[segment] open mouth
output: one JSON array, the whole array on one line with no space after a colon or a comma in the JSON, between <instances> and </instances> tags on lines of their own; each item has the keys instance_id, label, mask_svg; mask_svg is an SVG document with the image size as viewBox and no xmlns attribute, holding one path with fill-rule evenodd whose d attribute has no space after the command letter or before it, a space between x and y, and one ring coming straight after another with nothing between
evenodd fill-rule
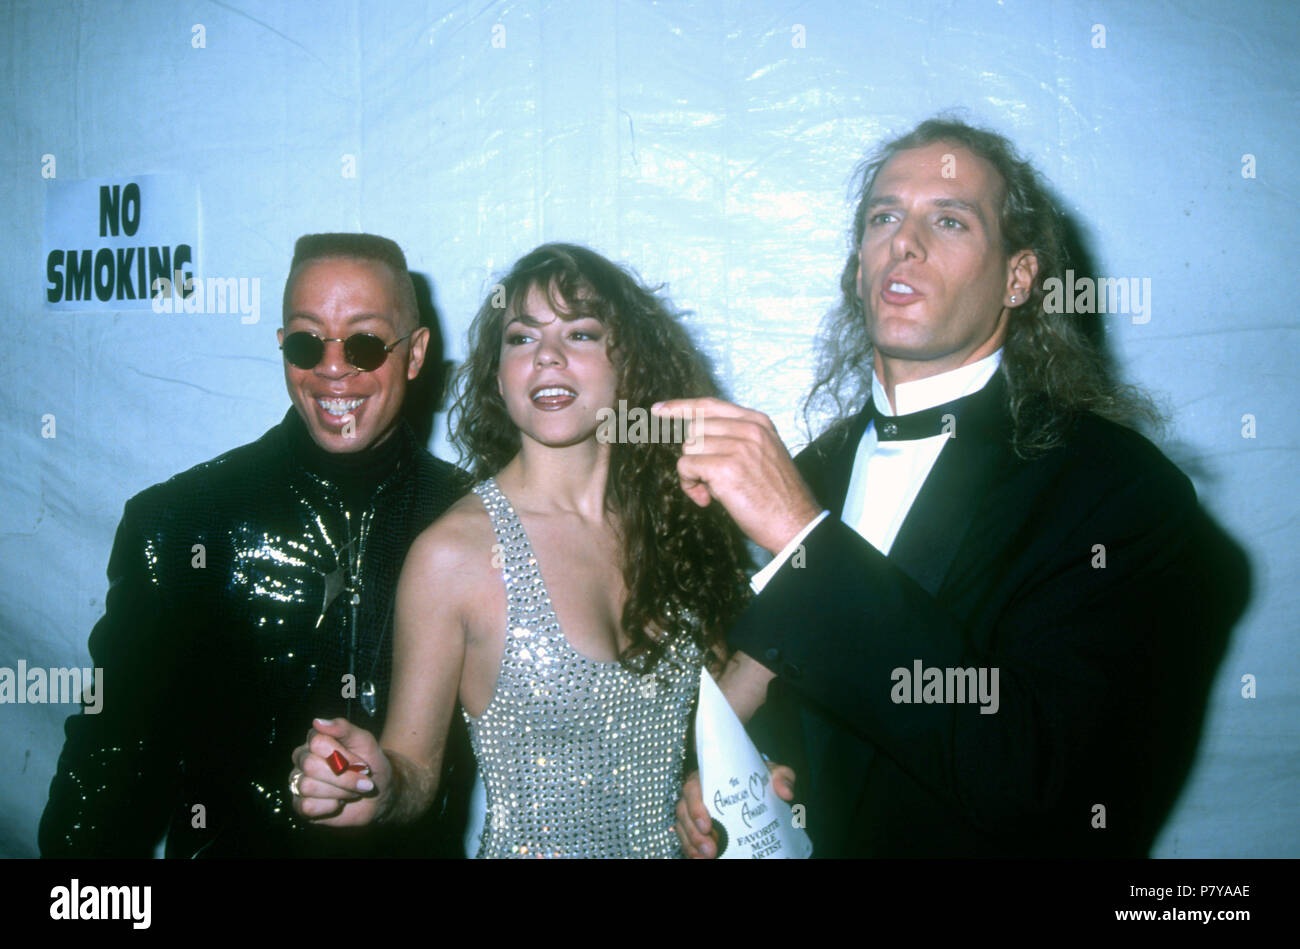
<instances>
[{"instance_id":1,"label":"open mouth","mask_svg":"<svg viewBox=\"0 0 1300 949\"><path fill-rule=\"evenodd\" d=\"M572 403L577 397L576 391L565 386L546 386L535 389L530 395L532 402L539 407L548 410L560 409Z\"/></svg>"},{"instance_id":2,"label":"open mouth","mask_svg":"<svg viewBox=\"0 0 1300 949\"><path fill-rule=\"evenodd\" d=\"M921 299L923 295L909 284L899 280L894 279L889 281L881 291L881 297L888 303L899 305L906 305Z\"/></svg>"},{"instance_id":3,"label":"open mouth","mask_svg":"<svg viewBox=\"0 0 1300 949\"><path fill-rule=\"evenodd\" d=\"M316 398L315 401L326 415L341 419L351 414L365 401L365 397L360 398Z\"/></svg>"}]
</instances>

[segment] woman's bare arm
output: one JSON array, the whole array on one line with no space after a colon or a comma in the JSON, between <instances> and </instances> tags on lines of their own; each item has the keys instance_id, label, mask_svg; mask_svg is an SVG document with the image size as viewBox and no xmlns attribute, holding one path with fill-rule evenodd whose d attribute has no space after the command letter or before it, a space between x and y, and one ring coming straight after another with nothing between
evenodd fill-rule
<instances>
[{"instance_id":1,"label":"woman's bare arm","mask_svg":"<svg viewBox=\"0 0 1300 949\"><path fill-rule=\"evenodd\" d=\"M431 804L436 793L451 715L454 711L464 664L468 605L472 603L476 577L482 577L490 558L490 543L484 543L472 510L457 505L415 539L403 565L396 595L393 677L388 713L381 740L343 720L316 724L306 743L293 753L301 796L294 800L297 812L329 826L357 826L374 822L403 823L417 819ZM364 776L350 771L334 776L327 760L335 749L351 762L364 762L370 769Z\"/></svg>"},{"instance_id":2,"label":"woman's bare arm","mask_svg":"<svg viewBox=\"0 0 1300 949\"><path fill-rule=\"evenodd\" d=\"M452 714L455 710L465 660L467 611L463 595L473 589L490 555L490 546L476 545L471 514L457 508L418 537L401 571L396 598L392 699L380 742L393 770L389 788L380 788L377 820L401 824L415 819L429 807L436 793Z\"/></svg>"},{"instance_id":3,"label":"woman's bare arm","mask_svg":"<svg viewBox=\"0 0 1300 949\"><path fill-rule=\"evenodd\" d=\"M768 669L744 653L732 652L718 680L719 688L742 723L746 723L766 700L767 689L773 675Z\"/></svg>"}]
</instances>

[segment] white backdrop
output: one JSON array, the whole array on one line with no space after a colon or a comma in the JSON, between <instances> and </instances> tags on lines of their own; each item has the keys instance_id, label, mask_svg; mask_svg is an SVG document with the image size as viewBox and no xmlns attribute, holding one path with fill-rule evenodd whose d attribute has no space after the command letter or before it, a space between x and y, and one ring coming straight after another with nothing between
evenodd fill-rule
<instances>
[{"instance_id":1,"label":"white backdrop","mask_svg":"<svg viewBox=\"0 0 1300 949\"><path fill-rule=\"evenodd\" d=\"M669 287L736 400L768 411L793 449L807 441L795 418L809 379L813 334L835 295L846 248L848 175L871 144L949 106L1012 136L1049 178L1082 229L1101 274L1152 279L1151 321L1106 317L1109 344L1128 378L1149 385L1174 415L1166 450L1192 474L1205 504L1251 556L1256 591L1219 671L1196 768L1156 851L1161 856L1300 856L1296 559L1297 335L1292 258L1298 233L1295 39L1300 19L1291 3L917 2L609 2L59 2L12 2L3 9L3 204L0 356L10 383L0 392L5 522L0 538L0 667L85 665L87 633L103 609L105 563L124 500L145 487L263 433L288 407L274 335L283 280L295 237L319 230L367 230L394 237L432 286L447 338L447 358L461 358L468 321L497 273L541 241L584 242ZM42 228L48 158L54 155L56 180L164 173L190 174L201 192L201 253L206 274L261 280L261 321L245 326L237 315L46 312ZM30 856L69 706L0 705L0 854ZM1242 698L1240 678L1257 676L1258 699ZM447 455L440 417L430 447ZM1242 438L1244 414L1256 417L1256 438ZM44 415L56 417L56 437L42 438ZM1256 178L1242 177L1245 154L1255 156Z\"/></svg>"}]
</instances>

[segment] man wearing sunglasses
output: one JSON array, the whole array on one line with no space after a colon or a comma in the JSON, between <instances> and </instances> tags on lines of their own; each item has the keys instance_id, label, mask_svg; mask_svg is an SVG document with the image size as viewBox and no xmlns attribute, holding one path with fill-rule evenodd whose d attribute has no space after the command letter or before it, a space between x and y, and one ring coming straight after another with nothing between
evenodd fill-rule
<instances>
[{"instance_id":1,"label":"man wearing sunglasses","mask_svg":"<svg viewBox=\"0 0 1300 949\"><path fill-rule=\"evenodd\" d=\"M399 570L411 541L464 491L462 473L423 450L400 411L426 356L431 331L419 325L414 291L403 253L393 241L367 234L319 234L298 240L285 289L279 341L292 408L265 436L151 488L128 501L111 556L106 612L89 639L94 665L105 669L101 714L73 715L39 833L44 856L150 856L165 833L167 856L353 856L453 852L460 833L458 798L434 811L416 834L343 836L304 824L294 816L284 765L317 714L381 727L391 678L391 605Z\"/></svg>"}]
</instances>

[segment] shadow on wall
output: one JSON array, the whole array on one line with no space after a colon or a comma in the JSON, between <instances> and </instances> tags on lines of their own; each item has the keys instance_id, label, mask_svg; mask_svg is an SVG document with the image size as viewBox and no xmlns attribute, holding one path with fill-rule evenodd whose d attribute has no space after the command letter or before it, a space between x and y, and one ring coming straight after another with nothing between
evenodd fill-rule
<instances>
[{"instance_id":1,"label":"shadow on wall","mask_svg":"<svg viewBox=\"0 0 1300 949\"><path fill-rule=\"evenodd\" d=\"M1196 483L1209 484L1218 481L1218 475L1206 463L1200 447L1179 439L1167 439L1162 427L1141 430L1143 434L1158 444L1162 451ZM1074 271L1075 279L1090 278L1095 288L1104 277L1117 275L1104 275L1099 272L1094 255L1082 228L1072 215L1061 211L1060 217L1067 256L1067 267ZM1079 316L1076 324L1098 355L1108 379L1121 381L1115 354L1107 336L1107 322L1115 316L1100 313L1090 316ZM1054 194L1053 199L1058 209L1062 207L1060 197ZM1149 307L1149 298L1144 304Z\"/></svg>"},{"instance_id":2,"label":"shadow on wall","mask_svg":"<svg viewBox=\"0 0 1300 949\"><path fill-rule=\"evenodd\" d=\"M1138 834L1141 852L1149 853L1183 790L1201 739L1211 689L1234 629L1251 601L1253 571L1246 552L1203 507L1191 543L1220 553L1218 559L1206 565L1205 576L1194 578L1188 589L1215 592L1203 599L1212 606L1210 615L1200 615L1186 625L1170 623L1157 647L1160 665L1153 683L1134 683L1132 687L1156 689L1158 714L1155 721L1136 723L1130 740L1144 749L1145 774L1132 776L1147 787L1142 801L1146 809ZM1060 214L1068 266L1077 278L1092 277L1094 287L1101 278L1094 251L1077 219L1061 209ZM1095 351L1108 378L1123 382L1107 331L1110 315L1099 314L1078 316L1076 323ZM1162 429L1142 432L1156 442L1177 467L1195 481L1215 480L1195 445L1162 439ZM1053 193L1058 210L1064 203Z\"/></svg>"},{"instance_id":3,"label":"shadow on wall","mask_svg":"<svg viewBox=\"0 0 1300 949\"><path fill-rule=\"evenodd\" d=\"M424 363L418 376L408 388L402 414L412 427L419 443L427 447L432 438L435 416L444 407L447 385L454 367L453 363L445 358L445 339L442 327L442 320L434 299L432 282L425 274L412 272L420 325L430 330L430 338Z\"/></svg>"},{"instance_id":4,"label":"shadow on wall","mask_svg":"<svg viewBox=\"0 0 1300 949\"><path fill-rule=\"evenodd\" d=\"M1157 691L1155 721L1135 724L1148 753L1150 783L1146 799L1149 809L1144 852L1149 854L1183 790L1201 740L1210 693L1232 633L1249 604L1253 591L1253 571L1245 550L1202 508L1201 521L1191 542L1207 550L1219 551L1218 558L1206 563L1204 576L1192 578L1193 588L1211 594L1198 598L1209 607L1209 613L1184 624L1168 623L1161 645L1160 665L1151 683L1132 683L1135 688L1149 687Z\"/></svg>"}]
</instances>

